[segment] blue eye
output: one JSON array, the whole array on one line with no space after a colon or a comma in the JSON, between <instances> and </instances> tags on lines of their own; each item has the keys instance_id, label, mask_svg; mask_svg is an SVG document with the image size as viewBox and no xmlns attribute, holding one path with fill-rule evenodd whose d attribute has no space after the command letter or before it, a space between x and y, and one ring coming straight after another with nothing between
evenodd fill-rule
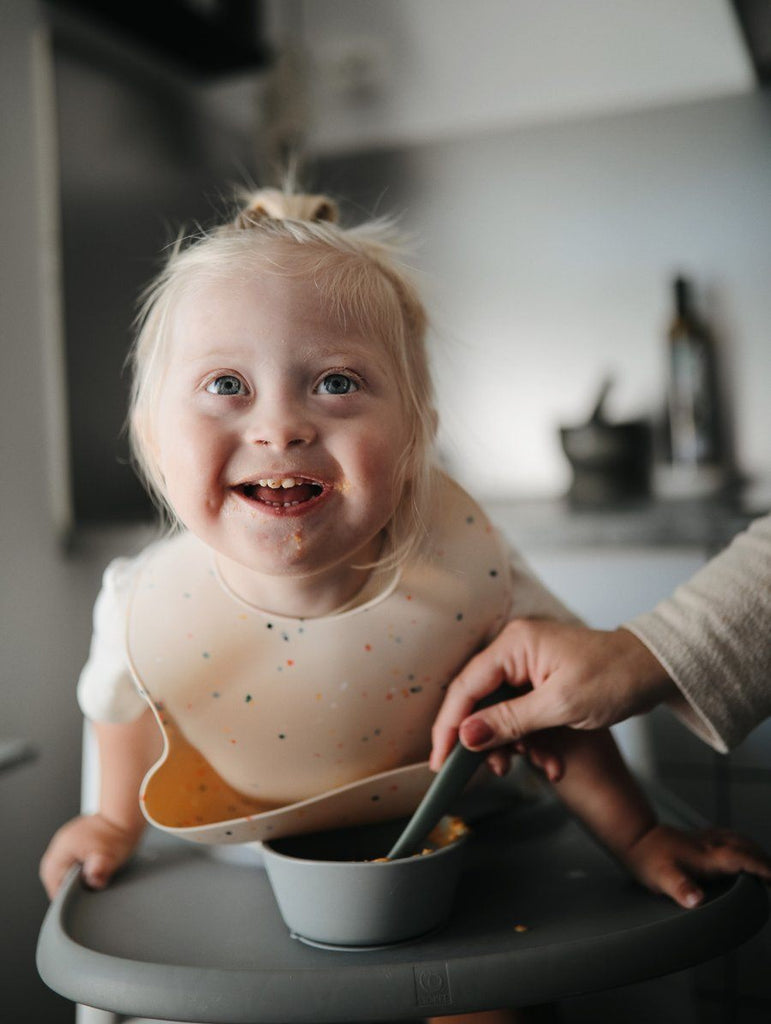
<instances>
[{"instance_id":1,"label":"blue eye","mask_svg":"<svg viewBox=\"0 0 771 1024\"><path fill-rule=\"evenodd\" d=\"M347 374L339 373L331 373L324 377L321 381L318 388L319 392L328 395L345 395L359 390L359 384Z\"/></svg>"},{"instance_id":2,"label":"blue eye","mask_svg":"<svg viewBox=\"0 0 771 1024\"><path fill-rule=\"evenodd\" d=\"M245 389L243 383L237 376L228 374L217 377L206 385L206 391L211 394L222 396L237 396L242 394Z\"/></svg>"}]
</instances>

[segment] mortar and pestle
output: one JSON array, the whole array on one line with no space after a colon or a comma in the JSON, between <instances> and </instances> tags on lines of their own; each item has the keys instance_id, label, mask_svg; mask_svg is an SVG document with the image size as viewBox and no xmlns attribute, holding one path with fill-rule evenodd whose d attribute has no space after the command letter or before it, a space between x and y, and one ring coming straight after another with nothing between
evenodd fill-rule
<instances>
[{"instance_id":1,"label":"mortar and pestle","mask_svg":"<svg viewBox=\"0 0 771 1024\"><path fill-rule=\"evenodd\" d=\"M571 466L573 477L567 496L572 504L579 507L595 507L619 504L648 497L650 493L653 453L653 441L651 425L645 418L621 422L611 422L605 417L604 404L614 381L607 377L602 384L589 418L584 424L570 427L561 427L559 432L563 450Z\"/></svg>"}]
</instances>

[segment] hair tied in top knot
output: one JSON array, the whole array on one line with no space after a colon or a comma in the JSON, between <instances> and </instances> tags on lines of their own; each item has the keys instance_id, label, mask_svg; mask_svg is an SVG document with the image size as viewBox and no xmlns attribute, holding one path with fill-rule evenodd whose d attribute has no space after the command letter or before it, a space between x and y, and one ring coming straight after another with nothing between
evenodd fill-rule
<instances>
[{"instance_id":1,"label":"hair tied in top knot","mask_svg":"<svg viewBox=\"0 0 771 1024\"><path fill-rule=\"evenodd\" d=\"M338 218L338 209L334 201L322 195L295 194L283 192L277 189L264 189L255 193L249 198L245 207L235 219L235 227L242 229L253 227L265 220L273 220L278 221L289 220L311 222L336 222Z\"/></svg>"}]
</instances>

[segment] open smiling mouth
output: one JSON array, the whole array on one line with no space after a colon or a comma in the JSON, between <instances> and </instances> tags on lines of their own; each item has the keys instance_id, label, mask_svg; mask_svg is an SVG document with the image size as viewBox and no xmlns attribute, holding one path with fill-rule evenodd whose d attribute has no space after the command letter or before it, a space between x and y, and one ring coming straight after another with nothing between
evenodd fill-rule
<instances>
[{"instance_id":1,"label":"open smiling mouth","mask_svg":"<svg viewBox=\"0 0 771 1024\"><path fill-rule=\"evenodd\" d=\"M274 509L288 509L306 505L320 496L324 490L323 485L313 480L295 476L278 478L266 478L237 485L235 490L250 501L268 506Z\"/></svg>"}]
</instances>

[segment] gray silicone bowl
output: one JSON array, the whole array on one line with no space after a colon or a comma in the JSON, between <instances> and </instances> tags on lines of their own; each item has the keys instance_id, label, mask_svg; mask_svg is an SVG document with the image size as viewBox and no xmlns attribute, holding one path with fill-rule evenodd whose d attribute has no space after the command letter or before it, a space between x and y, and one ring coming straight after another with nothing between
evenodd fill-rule
<instances>
[{"instance_id":1,"label":"gray silicone bowl","mask_svg":"<svg viewBox=\"0 0 771 1024\"><path fill-rule=\"evenodd\" d=\"M374 862L371 858L384 857L404 826L402 821L303 836L293 836L266 842L263 846L266 870L283 919L293 935L318 944L337 947L362 947L392 944L431 931L449 917L461 869L466 839L462 838L431 852L399 860Z\"/></svg>"}]
</instances>

